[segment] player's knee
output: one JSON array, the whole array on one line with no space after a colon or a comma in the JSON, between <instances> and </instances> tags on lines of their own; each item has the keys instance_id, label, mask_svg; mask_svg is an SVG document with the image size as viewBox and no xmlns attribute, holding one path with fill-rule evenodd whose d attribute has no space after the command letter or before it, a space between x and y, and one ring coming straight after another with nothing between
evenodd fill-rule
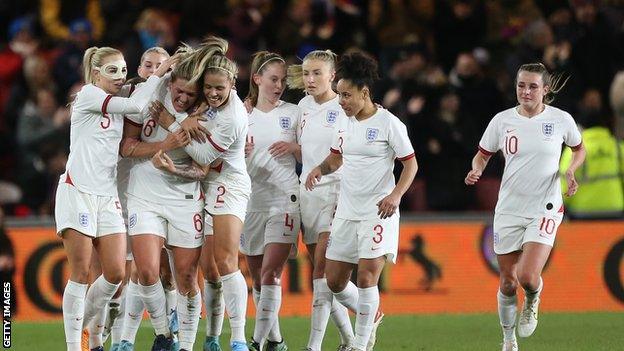
<instances>
[{"instance_id":1,"label":"player's knee","mask_svg":"<svg viewBox=\"0 0 624 351\"><path fill-rule=\"evenodd\" d=\"M327 284L330 290L334 293L338 293L345 290L346 287L348 283L348 281L346 282L336 277L328 277L327 280Z\"/></svg>"},{"instance_id":2,"label":"player's knee","mask_svg":"<svg viewBox=\"0 0 624 351\"><path fill-rule=\"evenodd\" d=\"M524 271L519 271L518 274L518 279L519 283L525 290L529 290L533 291L537 289L538 288L539 280L539 274L535 273L536 272Z\"/></svg>"},{"instance_id":3,"label":"player's knee","mask_svg":"<svg viewBox=\"0 0 624 351\"><path fill-rule=\"evenodd\" d=\"M273 269L262 273L262 276L261 281L262 285L280 285L281 269Z\"/></svg>"},{"instance_id":4,"label":"player's knee","mask_svg":"<svg viewBox=\"0 0 624 351\"><path fill-rule=\"evenodd\" d=\"M155 284L159 279L160 278L158 272L152 269L148 268L138 268L138 276L140 284L146 286Z\"/></svg>"},{"instance_id":5,"label":"player's knee","mask_svg":"<svg viewBox=\"0 0 624 351\"><path fill-rule=\"evenodd\" d=\"M216 262L218 270L218 271L221 275L225 275L233 272L237 270L238 270L238 264L237 259L233 259L228 257L224 257L223 259L219 260Z\"/></svg>"},{"instance_id":6,"label":"player's knee","mask_svg":"<svg viewBox=\"0 0 624 351\"><path fill-rule=\"evenodd\" d=\"M514 279L510 277L501 277L500 288L500 289L504 294L509 296L514 295L517 289L518 285L517 281Z\"/></svg>"},{"instance_id":7,"label":"player's knee","mask_svg":"<svg viewBox=\"0 0 624 351\"><path fill-rule=\"evenodd\" d=\"M103 273L105 279L109 282L113 284L119 284L124 280L125 276L124 268L123 267L118 270L114 270L108 271Z\"/></svg>"},{"instance_id":8,"label":"player's knee","mask_svg":"<svg viewBox=\"0 0 624 351\"><path fill-rule=\"evenodd\" d=\"M84 284L88 284L89 282L89 273L88 269L84 270L80 270L74 271L71 274L70 280L77 283Z\"/></svg>"}]
</instances>

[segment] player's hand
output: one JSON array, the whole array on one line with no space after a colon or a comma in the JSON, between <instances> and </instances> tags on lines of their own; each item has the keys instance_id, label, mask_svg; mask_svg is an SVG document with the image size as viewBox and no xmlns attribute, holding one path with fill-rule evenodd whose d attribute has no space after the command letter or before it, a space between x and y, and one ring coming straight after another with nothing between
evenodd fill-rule
<instances>
[{"instance_id":1,"label":"player's hand","mask_svg":"<svg viewBox=\"0 0 624 351\"><path fill-rule=\"evenodd\" d=\"M206 137L210 135L209 131L204 127L200 123L200 121L205 121L207 120L203 115L209 107L206 103L202 102L196 109L193 113L180 123L182 127L190 136L194 140L201 143L206 143Z\"/></svg>"},{"instance_id":2,"label":"player's hand","mask_svg":"<svg viewBox=\"0 0 624 351\"><path fill-rule=\"evenodd\" d=\"M160 116L162 112L166 110L164 106L160 101L156 100L149 104L148 108L148 112L150 117L151 118L157 122L160 120Z\"/></svg>"},{"instance_id":3,"label":"player's hand","mask_svg":"<svg viewBox=\"0 0 624 351\"><path fill-rule=\"evenodd\" d=\"M163 142L163 147L164 151L170 150L183 147L189 144L191 139L189 133L188 133L182 129L180 129L174 133L169 133L166 138Z\"/></svg>"},{"instance_id":4,"label":"player's hand","mask_svg":"<svg viewBox=\"0 0 624 351\"><path fill-rule=\"evenodd\" d=\"M244 101L244 105L246 110L248 114L252 112L254 107L250 98L246 98Z\"/></svg>"},{"instance_id":5,"label":"player's hand","mask_svg":"<svg viewBox=\"0 0 624 351\"><path fill-rule=\"evenodd\" d=\"M481 174L482 176L482 171L474 169L470 171L469 171L465 179L465 184L468 185L473 185L477 183L480 178Z\"/></svg>"},{"instance_id":6,"label":"player's hand","mask_svg":"<svg viewBox=\"0 0 624 351\"><path fill-rule=\"evenodd\" d=\"M320 167L316 167L311 170L306 179L305 186L305 187L308 191L312 191L317 183L320 181L322 176Z\"/></svg>"},{"instance_id":7,"label":"player's hand","mask_svg":"<svg viewBox=\"0 0 624 351\"><path fill-rule=\"evenodd\" d=\"M175 170L175 166L173 162L166 153L165 153L161 150L159 150L152 158L152 162L154 166L158 169L166 170L173 173Z\"/></svg>"},{"instance_id":8,"label":"player's hand","mask_svg":"<svg viewBox=\"0 0 624 351\"><path fill-rule=\"evenodd\" d=\"M283 141L279 141L274 143L269 147L269 151L272 157L277 158L285 155L294 153L297 149L299 144L295 143L291 143Z\"/></svg>"},{"instance_id":9,"label":"player's hand","mask_svg":"<svg viewBox=\"0 0 624 351\"><path fill-rule=\"evenodd\" d=\"M248 157L253 150L255 145L253 141L253 136L248 136L246 142L244 150L245 153L245 157Z\"/></svg>"},{"instance_id":10,"label":"player's hand","mask_svg":"<svg viewBox=\"0 0 624 351\"><path fill-rule=\"evenodd\" d=\"M567 171L566 174L567 187L567 191L565 195L569 197L575 195L578 189L578 184L575 178L575 176L573 172Z\"/></svg>"},{"instance_id":11,"label":"player's hand","mask_svg":"<svg viewBox=\"0 0 624 351\"><path fill-rule=\"evenodd\" d=\"M162 62L155 72L153 74L159 77L163 77L169 70L171 68L177 63L178 63L181 57L181 55L180 54L176 54Z\"/></svg>"},{"instance_id":12,"label":"player's hand","mask_svg":"<svg viewBox=\"0 0 624 351\"><path fill-rule=\"evenodd\" d=\"M378 214L382 220L390 217L394 215L399 206L401 197L392 193L391 193L376 204L378 207Z\"/></svg>"}]
</instances>

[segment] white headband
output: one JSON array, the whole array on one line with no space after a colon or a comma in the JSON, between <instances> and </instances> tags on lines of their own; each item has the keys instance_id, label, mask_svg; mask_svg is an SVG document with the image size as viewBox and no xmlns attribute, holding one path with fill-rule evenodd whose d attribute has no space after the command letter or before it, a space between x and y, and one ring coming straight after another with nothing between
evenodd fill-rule
<instances>
[{"instance_id":1,"label":"white headband","mask_svg":"<svg viewBox=\"0 0 624 351\"><path fill-rule=\"evenodd\" d=\"M209 66L205 68L208 69L219 69L226 72L232 77L234 77L234 73L229 70L222 67L216 66Z\"/></svg>"},{"instance_id":2,"label":"white headband","mask_svg":"<svg viewBox=\"0 0 624 351\"><path fill-rule=\"evenodd\" d=\"M255 73L258 74L259 74L263 67L267 64L272 61L278 60L282 62L283 63L285 63L284 59L280 57L273 57L267 60L264 63L263 62Z\"/></svg>"}]
</instances>

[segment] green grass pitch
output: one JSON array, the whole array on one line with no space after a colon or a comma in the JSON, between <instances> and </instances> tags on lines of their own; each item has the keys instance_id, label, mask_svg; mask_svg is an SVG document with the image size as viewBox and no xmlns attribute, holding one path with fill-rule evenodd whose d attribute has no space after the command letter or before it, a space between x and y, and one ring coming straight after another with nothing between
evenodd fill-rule
<instances>
[{"instance_id":1,"label":"green grass pitch","mask_svg":"<svg viewBox=\"0 0 624 351\"><path fill-rule=\"evenodd\" d=\"M477 351L500 350L501 334L497 316L493 314L481 314L461 315L430 315L386 316L378 332L378 343L374 350L381 351L392 350L429 351L472 350ZM519 339L519 350L544 351L561 351L585 350L589 351L610 350L624 350L624 313L545 313L540 316L539 325L534 335L527 339ZM41 323L16 323L12 325L12 350L57 350L61 351L65 349L63 327L61 322ZM282 318L280 322L283 336L292 351L299 350L306 345L310 321L306 318ZM150 349L153 338L153 332L148 321L144 321L137 337L135 350L141 351ZM323 346L323 350L335 350L339 341L336 329L330 322ZM226 320L221 340L223 349L228 350L229 331ZM194 350L201 350L204 326L203 320L200 325L197 341ZM249 320L247 327L247 336L251 335L253 328L253 320Z\"/></svg>"}]
</instances>

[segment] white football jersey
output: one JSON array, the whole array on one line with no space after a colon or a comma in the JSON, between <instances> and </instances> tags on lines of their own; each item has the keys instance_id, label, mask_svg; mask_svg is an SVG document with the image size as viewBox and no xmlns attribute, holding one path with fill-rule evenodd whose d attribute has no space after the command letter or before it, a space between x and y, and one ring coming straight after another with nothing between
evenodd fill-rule
<instances>
[{"instance_id":1,"label":"white football jersey","mask_svg":"<svg viewBox=\"0 0 624 351\"><path fill-rule=\"evenodd\" d=\"M248 140L254 143L254 149L246 159L248 173L251 178L252 193L248 205L247 212L261 212L268 211L275 214L298 211L299 183L295 170L296 164L295 156L291 154L276 158L269 153L269 147L274 143L280 141L291 143L296 142L296 134L300 111L296 105L280 101L279 105L266 114L255 107L249 116Z\"/></svg>"},{"instance_id":2,"label":"white football jersey","mask_svg":"<svg viewBox=\"0 0 624 351\"><path fill-rule=\"evenodd\" d=\"M301 110L301 117L298 130L298 141L301 146L302 160L303 165L300 179L303 184L312 169L322 163L329 153L333 138L336 132L335 127L341 121L347 118L343 110L339 104L339 96L322 104L317 104L312 96L309 95L302 98L298 105ZM324 176L317 186L339 182L340 179L341 169L331 174Z\"/></svg>"},{"instance_id":3,"label":"white football jersey","mask_svg":"<svg viewBox=\"0 0 624 351\"><path fill-rule=\"evenodd\" d=\"M349 117L338 124L337 131L332 145L331 152L342 154L343 163L341 167L342 173L338 203L335 217L350 220L363 220L377 218L378 212L377 203L392 192L395 186L393 171L396 157L402 161L415 157L414 150L408 135L406 126L395 116L387 110L380 108L375 114L366 120L359 121L354 117Z\"/></svg>"},{"instance_id":4,"label":"white football jersey","mask_svg":"<svg viewBox=\"0 0 624 351\"><path fill-rule=\"evenodd\" d=\"M200 122L210 133L205 144L193 141L185 147L185 151L198 163L202 165L211 164L212 169L205 181L214 181L226 184L232 184L245 189L250 189L250 179L247 173L244 150L248 129L248 115L243 103L237 95L236 90L232 90L228 99L224 106L217 109L210 109L205 112L206 121Z\"/></svg>"},{"instance_id":5,"label":"white football jersey","mask_svg":"<svg viewBox=\"0 0 624 351\"><path fill-rule=\"evenodd\" d=\"M176 176L162 170L157 169L152 163L150 158L136 159L130 171L130 178L127 192L131 195L155 203L164 204L173 204L186 201L197 201L200 197L200 186L199 182ZM170 134L168 130L159 126L156 120L152 119L147 110L143 113L127 116L128 122L132 123L141 128L140 138L142 142L154 143L163 141ZM163 96L161 101L167 110L180 122L187 117L187 112L177 113L172 104L172 98L168 88L164 84L154 96ZM192 164L192 160L182 147L166 152L177 167L187 167Z\"/></svg>"},{"instance_id":6,"label":"white football jersey","mask_svg":"<svg viewBox=\"0 0 624 351\"><path fill-rule=\"evenodd\" d=\"M117 166L119 146L122 137L123 127L123 115L142 111L146 106L147 97L151 96L160 80L157 76L151 76L133 96L128 98L109 95L103 90L91 84L83 86L72 103L71 114L70 141L70 151L65 173L61 175L60 182L67 182L72 184L83 193L105 196L117 196Z\"/></svg>"},{"instance_id":7,"label":"white football jersey","mask_svg":"<svg viewBox=\"0 0 624 351\"><path fill-rule=\"evenodd\" d=\"M580 146L582 139L575 122L568 113L552 106L546 105L543 112L531 118L520 115L515 107L498 113L490 122L479 143L479 150L489 156L502 149L505 159L505 165L495 213L508 214L525 217L538 217L549 211L559 211L562 205L562 196L558 173L560 157L563 143L573 148Z\"/></svg>"}]
</instances>

